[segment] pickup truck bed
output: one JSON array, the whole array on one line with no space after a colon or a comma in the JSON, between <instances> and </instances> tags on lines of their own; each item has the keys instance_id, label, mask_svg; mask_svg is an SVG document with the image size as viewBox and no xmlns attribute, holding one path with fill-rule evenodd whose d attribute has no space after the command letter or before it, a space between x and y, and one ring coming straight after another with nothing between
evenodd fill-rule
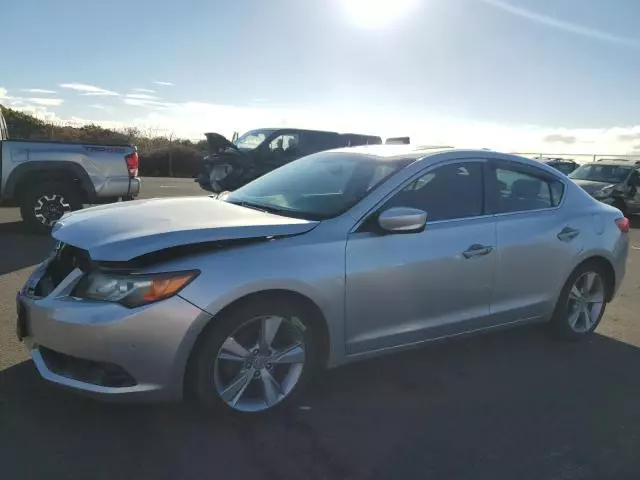
<instances>
[{"instance_id":1,"label":"pickup truck bed","mask_svg":"<svg viewBox=\"0 0 640 480\"><path fill-rule=\"evenodd\" d=\"M35 231L48 231L65 212L82 208L83 204L109 203L121 199L132 199L138 195L141 181L138 177L138 155L135 147L130 145L103 145L87 143L74 143L51 141L11 140L6 138L6 126L0 112L0 143L0 200L19 204L23 219Z\"/></svg>"}]
</instances>

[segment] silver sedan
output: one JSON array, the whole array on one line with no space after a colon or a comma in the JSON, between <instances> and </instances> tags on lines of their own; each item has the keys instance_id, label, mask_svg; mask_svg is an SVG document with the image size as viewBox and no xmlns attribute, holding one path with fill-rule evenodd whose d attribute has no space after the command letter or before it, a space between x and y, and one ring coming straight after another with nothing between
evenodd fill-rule
<instances>
[{"instance_id":1,"label":"silver sedan","mask_svg":"<svg viewBox=\"0 0 640 480\"><path fill-rule=\"evenodd\" d=\"M178 399L191 390L204 404L239 412L261 412L286 403L317 368L332 367L449 337L544 321L554 333L573 341L589 337L624 278L629 222L617 209L594 200L577 185L552 168L524 158L482 150L429 149L415 150L408 146L378 146L322 152L297 160L219 198L201 197L143 200L87 209L65 215L54 227L57 248L35 271L18 296L18 335L26 344L41 375L49 381L108 399Z\"/></svg>"}]
</instances>

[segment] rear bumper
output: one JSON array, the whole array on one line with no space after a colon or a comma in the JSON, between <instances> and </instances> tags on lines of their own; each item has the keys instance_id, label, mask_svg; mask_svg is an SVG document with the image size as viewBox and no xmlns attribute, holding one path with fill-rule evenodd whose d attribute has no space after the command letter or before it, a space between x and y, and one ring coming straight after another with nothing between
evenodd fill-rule
<instances>
[{"instance_id":1,"label":"rear bumper","mask_svg":"<svg viewBox=\"0 0 640 480\"><path fill-rule=\"evenodd\" d=\"M141 187L142 182L141 178L137 177L133 178L131 178L129 186L129 190L128 195L131 197L136 197L139 195Z\"/></svg>"},{"instance_id":2,"label":"rear bumper","mask_svg":"<svg viewBox=\"0 0 640 480\"><path fill-rule=\"evenodd\" d=\"M188 358L202 325L211 316L178 296L144 307L128 309L117 304L83 301L62 295L56 290L46 298L35 299L19 293L18 302L26 322L24 341L41 376L48 381L104 399L133 401L176 400L182 398L184 376Z\"/></svg>"}]
</instances>

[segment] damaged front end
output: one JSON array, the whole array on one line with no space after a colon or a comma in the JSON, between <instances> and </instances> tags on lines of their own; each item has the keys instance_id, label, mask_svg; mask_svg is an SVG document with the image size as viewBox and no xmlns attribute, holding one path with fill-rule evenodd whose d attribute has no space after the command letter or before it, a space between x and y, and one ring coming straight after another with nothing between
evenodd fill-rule
<instances>
[{"instance_id":1,"label":"damaged front end","mask_svg":"<svg viewBox=\"0 0 640 480\"><path fill-rule=\"evenodd\" d=\"M252 180L255 176L256 167L250 152L243 151L223 136L216 133L206 133L209 152L202 158L202 165L197 180L203 189L217 194L226 191L230 191L240 187Z\"/></svg>"}]
</instances>

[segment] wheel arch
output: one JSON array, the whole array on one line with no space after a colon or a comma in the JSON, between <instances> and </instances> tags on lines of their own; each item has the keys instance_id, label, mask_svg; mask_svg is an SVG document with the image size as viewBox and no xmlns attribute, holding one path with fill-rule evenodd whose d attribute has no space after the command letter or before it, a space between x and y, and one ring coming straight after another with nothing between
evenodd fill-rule
<instances>
[{"instance_id":1,"label":"wheel arch","mask_svg":"<svg viewBox=\"0 0 640 480\"><path fill-rule=\"evenodd\" d=\"M228 314L241 305L266 298L283 302L289 302L294 303L309 314L309 318L318 335L317 344L320 355L319 363L322 368L328 365L330 350L330 334L327 320L320 306L309 297L297 291L284 289L269 289L249 293L234 300L225 306L209 319L197 335L188 355L183 374L183 390L185 394L191 393L189 389L190 379L194 369L194 363L198 350L206 337L207 332L215 327L216 319Z\"/></svg>"},{"instance_id":2,"label":"wheel arch","mask_svg":"<svg viewBox=\"0 0 640 480\"><path fill-rule=\"evenodd\" d=\"M82 193L84 200L91 200L95 195L95 188L88 174L81 165L73 162L65 161L34 161L21 164L13 170L7 179L3 193L3 197L9 199L15 199L19 198L22 191L39 181L64 181L76 185Z\"/></svg>"},{"instance_id":3,"label":"wheel arch","mask_svg":"<svg viewBox=\"0 0 640 480\"><path fill-rule=\"evenodd\" d=\"M606 301L610 303L616 290L616 277L615 270L611 261L602 255L596 254L587 257L583 259L572 269L571 274L577 269L587 264L592 264L598 267L605 275Z\"/></svg>"}]
</instances>

